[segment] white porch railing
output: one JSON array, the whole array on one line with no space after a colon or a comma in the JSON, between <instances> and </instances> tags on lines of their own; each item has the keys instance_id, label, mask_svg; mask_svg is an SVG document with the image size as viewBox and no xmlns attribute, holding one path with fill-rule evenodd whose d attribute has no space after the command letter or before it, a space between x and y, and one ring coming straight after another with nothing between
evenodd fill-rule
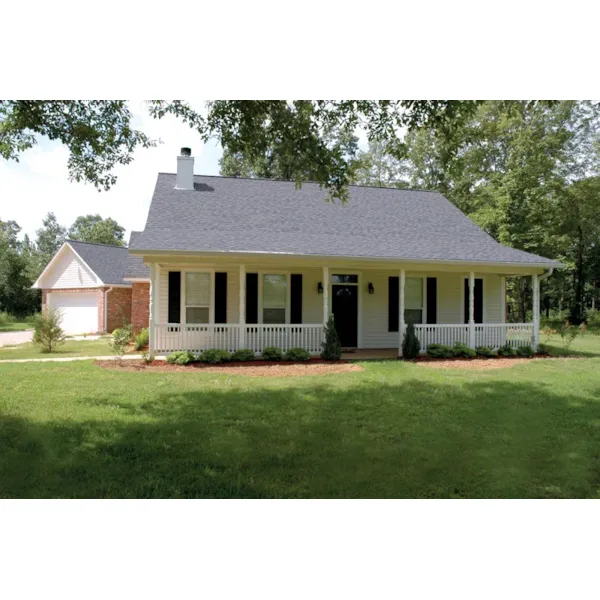
<instances>
[{"instance_id":1,"label":"white porch railing","mask_svg":"<svg viewBox=\"0 0 600 600\"><path fill-rule=\"evenodd\" d=\"M511 347L516 348L522 346L533 345L533 324L517 324L508 323L504 324L474 324L475 346L489 346L495 349L508 343ZM437 324L435 325L415 325L415 332L420 342L422 351L426 351L427 347L432 344L438 344L453 346L457 341L469 345L470 339L470 326L466 324L451 325Z\"/></svg>"},{"instance_id":2,"label":"white porch railing","mask_svg":"<svg viewBox=\"0 0 600 600\"><path fill-rule=\"evenodd\" d=\"M508 323L510 324L479 324L475 325L475 346L487 346L496 349L507 344L514 348L525 346L533 346L533 324L522 323L516 324Z\"/></svg>"},{"instance_id":3,"label":"white porch railing","mask_svg":"<svg viewBox=\"0 0 600 600\"><path fill-rule=\"evenodd\" d=\"M232 352L240 348L240 332L241 326L237 324L217 324L211 325L189 324L156 324L155 329L155 352L166 353L183 350L198 352L208 349L222 349ZM323 338L323 326L319 324L295 324L293 325L245 325L245 342L244 347L256 353L260 353L266 346L276 346L284 352L295 347L302 347L312 354L319 354L321 350L321 342Z\"/></svg>"},{"instance_id":4,"label":"white porch railing","mask_svg":"<svg viewBox=\"0 0 600 600\"><path fill-rule=\"evenodd\" d=\"M261 352L264 347L273 346L280 348L284 352L292 348L299 347L303 348L312 354L318 354L322 351L321 343L323 339L323 326L320 324L297 324L292 325L246 325L246 347L257 353Z\"/></svg>"},{"instance_id":5,"label":"white porch railing","mask_svg":"<svg viewBox=\"0 0 600 600\"><path fill-rule=\"evenodd\" d=\"M235 324L202 325L198 324L157 324L155 328L155 339L156 351L167 353L177 351L186 350L197 352L208 349L222 349L232 352L239 348L239 325Z\"/></svg>"},{"instance_id":6,"label":"white porch railing","mask_svg":"<svg viewBox=\"0 0 600 600\"><path fill-rule=\"evenodd\" d=\"M453 346L457 341L469 345L469 326L465 324L436 324L434 325L415 325L415 331L421 345L421 349L425 351L427 347L432 344L440 344L449 346Z\"/></svg>"}]
</instances>

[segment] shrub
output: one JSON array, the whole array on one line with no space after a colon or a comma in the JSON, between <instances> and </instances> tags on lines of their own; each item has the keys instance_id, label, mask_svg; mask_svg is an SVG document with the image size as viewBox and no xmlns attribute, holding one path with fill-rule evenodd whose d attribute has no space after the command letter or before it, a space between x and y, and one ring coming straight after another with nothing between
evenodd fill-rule
<instances>
[{"instance_id":1,"label":"shrub","mask_svg":"<svg viewBox=\"0 0 600 600\"><path fill-rule=\"evenodd\" d=\"M452 349L453 356L458 357L473 358L477 355L476 351L465 344L457 341Z\"/></svg>"},{"instance_id":2,"label":"shrub","mask_svg":"<svg viewBox=\"0 0 600 600\"><path fill-rule=\"evenodd\" d=\"M12 324L15 320L15 318L9 313L4 311L0 311L0 326Z\"/></svg>"},{"instance_id":3,"label":"shrub","mask_svg":"<svg viewBox=\"0 0 600 600\"><path fill-rule=\"evenodd\" d=\"M198 360L201 362L209 364L217 364L231 361L231 355L228 351L219 349L209 349L204 351L199 355Z\"/></svg>"},{"instance_id":4,"label":"shrub","mask_svg":"<svg viewBox=\"0 0 600 600\"><path fill-rule=\"evenodd\" d=\"M495 351L492 347L486 346L478 346L475 350L477 356L483 357L486 358L492 358L496 356L497 355Z\"/></svg>"},{"instance_id":5,"label":"shrub","mask_svg":"<svg viewBox=\"0 0 600 600\"><path fill-rule=\"evenodd\" d=\"M233 362L242 362L251 361L255 359L254 351L247 349L239 349L232 353L230 359Z\"/></svg>"},{"instance_id":6,"label":"shrub","mask_svg":"<svg viewBox=\"0 0 600 600\"><path fill-rule=\"evenodd\" d=\"M142 360L148 365L152 363L155 360L155 356L153 352L144 352L142 355Z\"/></svg>"},{"instance_id":7,"label":"shrub","mask_svg":"<svg viewBox=\"0 0 600 600\"><path fill-rule=\"evenodd\" d=\"M517 355L521 357L529 357L533 356L534 352L532 347L528 345L526 346L521 346L517 348Z\"/></svg>"},{"instance_id":8,"label":"shrub","mask_svg":"<svg viewBox=\"0 0 600 600\"><path fill-rule=\"evenodd\" d=\"M578 335L581 331L577 327L572 325L567 321L560 327L559 331L562 341L564 349L568 349L574 340Z\"/></svg>"},{"instance_id":9,"label":"shrub","mask_svg":"<svg viewBox=\"0 0 600 600\"><path fill-rule=\"evenodd\" d=\"M139 332L135 337L134 344L136 350L141 350L149 346L149 332L147 328L143 328Z\"/></svg>"},{"instance_id":10,"label":"shrub","mask_svg":"<svg viewBox=\"0 0 600 600\"><path fill-rule=\"evenodd\" d=\"M539 344L538 345L538 352L540 353L547 354L551 354L549 346L546 344L541 343Z\"/></svg>"},{"instance_id":11,"label":"shrub","mask_svg":"<svg viewBox=\"0 0 600 600\"><path fill-rule=\"evenodd\" d=\"M296 348L292 348L288 350L285 354L285 360L292 361L308 361L310 358L310 353L303 348L297 347Z\"/></svg>"},{"instance_id":12,"label":"shrub","mask_svg":"<svg viewBox=\"0 0 600 600\"><path fill-rule=\"evenodd\" d=\"M189 351L177 351L168 355L166 359L169 364L187 365L188 364L197 361L196 355Z\"/></svg>"},{"instance_id":13,"label":"shrub","mask_svg":"<svg viewBox=\"0 0 600 600\"><path fill-rule=\"evenodd\" d=\"M453 351L452 347L440 344L430 344L427 348L427 356L434 358L449 358L453 356Z\"/></svg>"},{"instance_id":14,"label":"shrub","mask_svg":"<svg viewBox=\"0 0 600 600\"><path fill-rule=\"evenodd\" d=\"M342 351L341 344L336 329L333 315L331 314L329 317L324 329L324 342L321 343L322 348L321 357L325 360L341 360Z\"/></svg>"},{"instance_id":15,"label":"shrub","mask_svg":"<svg viewBox=\"0 0 600 600\"><path fill-rule=\"evenodd\" d=\"M272 346L270 347L265 347L261 353L264 360L271 361L282 361L282 354L281 350L277 347Z\"/></svg>"},{"instance_id":16,"label":"shrub","mask_svg":"<svg viewBox=\"0 0 600 600\"><path fill-rule=\"evenodd\" d=\"M402 348L403 358L408 359L412 359L416 358L419 354L421 348L420 343L416 335L414 326L411 322L407 327L406 331L403 337Z\"/></svg>"},{"instance_id":17,"label":"shrub","mask_svg":"<svg viewBox=\"0 0 600 600\"><path fill-rule=\"evenodd\" d=\"M498 356L508 357L515 356L516 356L517 352L516 349L512 348L509 344L505 344L505 345L500 347L497 352Z\"/></svg>"},{"instance_id":18,"label":"shrub","mask_svg":"<svg viewBox=\"0 0 600 600\"><path fill-rule=\"evenodd\" d=\"M130 325L126 325L121 328L118 328L114 330L111 337L108 342L113 352L118 358L122 357L125 352L125 349L131 340L132 332Z\"/></svg>"},{"instance_id":19,"label":"shrub","mask_svg":"<svg viewBox=\"0 0 600 600\"><path fill-rule=\"evenodd\" d=\"M38 315L34 323L34 330L33 343L41 346L43 352L50 353L54 350L56 346L63 344L66 336L60 325L62 320L62 314L56 309L52 308L48 308L44 315Z\"/></svg>"}]
</instances>

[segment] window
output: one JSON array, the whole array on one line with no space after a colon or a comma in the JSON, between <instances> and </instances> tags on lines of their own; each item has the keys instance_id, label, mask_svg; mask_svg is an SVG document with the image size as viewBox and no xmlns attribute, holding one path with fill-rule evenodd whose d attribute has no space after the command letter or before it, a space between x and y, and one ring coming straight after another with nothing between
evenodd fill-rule
<instances>
[{"instance_id":1,"label":"window","mask_svg":"<svg viewBox=\"0 0 600 600\"><path fill-rule=\"evenodd\" d=\"M423 278L406 278L405 283L405 312L404 312L406 324L421 324L423 321Z\"/></svg>"},{"instance_id":2,"label":"window","mask_svg":"<svg viewBox=\"0 0 600 600\"><path fill-rule=\"evenodd\" d=\"M262 296L263 314L263 324L286 324L287 286L287 276L282 274L263 274L263 292Z\"/></svg>"},{"instance_id":3,"label":"window","mask_svg":"<svg viewBox=\"0 0 600 600\"><path fill-rule=\"evenodd\" d=\"M358 275L334 274L330 277L333 284L358 284Z\"/></svg>"},{"instance_id":4,"label":"window","mask_svg":"<svg viewBox=\"0 0 600 600\"><path fill-rule=\"evenodd\" d=\"M187 324L204 324L210 322L211 286L211 275L208 273L187 272L185 275L185 319Z\"/></svg>"}]
</instances>

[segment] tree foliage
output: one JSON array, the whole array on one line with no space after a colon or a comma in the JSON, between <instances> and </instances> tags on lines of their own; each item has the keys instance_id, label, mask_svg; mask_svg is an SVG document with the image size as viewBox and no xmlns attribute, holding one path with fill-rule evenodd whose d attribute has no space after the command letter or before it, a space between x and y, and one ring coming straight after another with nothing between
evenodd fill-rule
<instances>
[{"instance_id":1,"label":"tree foliage","mask_svg":"<svg viewBox=\"0 0 600 600\"><path fill-rule=\"evenodd\" d=\"M78 217L68 231L68 237L71 239L88 242L124 246L125 244L124 240L125 228L118 224L114 219L110 218L103 219L99 214L94 215L87 215Z\"/></svg>"}]
</instances>

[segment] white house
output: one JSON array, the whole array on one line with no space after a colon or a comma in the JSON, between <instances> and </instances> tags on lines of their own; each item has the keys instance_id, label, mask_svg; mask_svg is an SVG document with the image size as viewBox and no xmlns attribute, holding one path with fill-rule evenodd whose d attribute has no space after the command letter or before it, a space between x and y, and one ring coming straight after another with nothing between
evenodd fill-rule
<instances>
[{"instance_id":1,"label":"white house","mask_svg":"<svg viewBox=\"0 0 600 600\"><path fill-rule=\"evenodd\" d=\"M486 346L538 344L540 283L561 263L500 245L437 192L351 186L347 204L327 202L325 191L312 182L298 188L290 181L194 176L191 152L185 147L177 160L177 174L159 174L144 231L132 237L129 253L138 260L124 278L134 285L148 285L151 350L156 351L249 348L256 352L271 344L285 349L300 346L315 354L320 351L324 323L332 312L344 348L396 348L399 352L406 323L414 323L423 348L432 343L452 344L459 340L472 346ZM533 323L505 323L505 279L514 276L531 277L533 284Z\"/></svg>"}]
</instances>

